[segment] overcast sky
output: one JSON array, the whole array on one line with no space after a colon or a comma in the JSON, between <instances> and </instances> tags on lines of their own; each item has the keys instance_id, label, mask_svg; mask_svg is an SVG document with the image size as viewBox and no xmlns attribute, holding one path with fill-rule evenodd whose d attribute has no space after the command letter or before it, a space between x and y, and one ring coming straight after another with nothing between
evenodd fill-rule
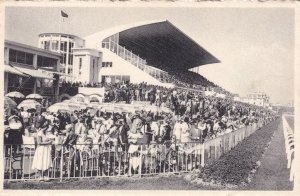
<instances>
[{"instance_id":1,"label":"overcast sky","mask_svg":"<svg viewBox=\"0 0 300 196\"><path fill-rule=\"evenodd\" d=\"M284 105L293 99L294 67L294 13L293 9L287 8L174 8L131 8L127 7L117 8L78 8L24 7L7 7L5 15L5 39L15 41L34 46L37 46L38 34L46 32L59 32L60 10L62 10L68 14L69 18L63 22L62 32L73 34L81 37L118 25L143 21L154 20L168 20L216 57L221 61L221 63L206 65L200 67L200 73L212 81L224 88L234 93L238 93L242 96L251 91L263 91L271 96L271 102L278 102Z\"/></svg>"}]
</instances>

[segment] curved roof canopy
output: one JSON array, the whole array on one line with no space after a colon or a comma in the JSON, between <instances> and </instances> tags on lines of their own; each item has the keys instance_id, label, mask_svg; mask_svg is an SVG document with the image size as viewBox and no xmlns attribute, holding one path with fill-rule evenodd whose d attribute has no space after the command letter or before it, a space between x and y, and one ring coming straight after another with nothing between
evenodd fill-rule
<instances>
[{"instance_id":1,"label":"curved roof canopy","mask_svg":"<svg viewBox=\"0 0 300 196\"><path fill-rule=\"evenodd\" d=\"M110 29L90 36L90 38L96 38L103 41L106 38L115 34L119 33L119 44L142 58L147 60L147 64L163 70L185 70L202 65L214 63L218 63L221 62L189 37L168 21L156 21L149 23L138 23L131 25L124 25L117 28ZM89 37L86 37L86 41L89 42Z\"/></svg>"}]
</instances>

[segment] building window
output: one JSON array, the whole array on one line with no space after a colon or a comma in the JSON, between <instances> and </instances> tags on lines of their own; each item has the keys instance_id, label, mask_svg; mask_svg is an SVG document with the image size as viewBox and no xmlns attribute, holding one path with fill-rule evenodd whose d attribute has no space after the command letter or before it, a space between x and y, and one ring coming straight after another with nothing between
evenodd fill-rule
<instances>
[{"instance_id":1,"label":"building window","mask_svg":"<svg viewBox=\"0 0 300 196\"><path fill-rule=\"evenodd\" d=\"M69 65L73 65L73 55L71 53L69 56Z\"/></svg>"},{"instance_id":2,"label":"building window","mask_svg":"<svg viewBox=\"0 0 300 196\"><path fill-rule=\"evenodd\" d=\"M52 41L52 50L56 50L57 52L58 48L59 42L57 41Z\"/></svg>"},{"instance_id":3,"label":"building window","mask_svg":"<svg viewBox=\"0 0 300 196\"><path fill-rule=\"evenodd\" d=\"M21 51L17 52L17 62L20 63L25 63L26 56L25 52L19 52Z\"/></svg>"},{"instance_id":4,"label":"building window","mask_svg":"<svg viewBox=\"0 0 300 196\"><path fill-rule=\"evenodd\" d=\"M9 61L13 62L17 62L17 51L15 50L10 49L9 52Z\"/></svg>"},{"instance_id":5,"label":"building window","mask_svg":"<svg viewBox=\"0 0 300 196\"><path fill-rule=\"evenodd\" d=\"M102 62L102 67L112 67L112 62Z\"/></svg>"},{"instance_id":6,"label":"building window","mask_svg":"<svg viewBox=\"0 0 300 196\"><path fill-rule=\"evenodd\" d=\"M62 64L66 64L66 54L62 54L62 56L60 58L60 63Z\"/></svg>"},{"instance_id":7,"label":"building window","mask_svg":"<svg viewBox=\"0 0 300 196\"><path fill-rule=\"evenodd\" d=\"M69 53L71 53L73 48L74 44L75 43L71 42L69 44Z\"/></svg>"},{"instance_id":8,"label":"building window","mask_svg":"<svg viewBox=\"0 0 300 196\"><path fill-rule=\"evenodd\" d=\"M38 55L37 58L37 66L40 67L49 67L56 68L57 62L57 60L53 58L46 57Z\"/></svg>"},{"instance_id":9,"label":"building window","mask_svg":"<svg viewBox=\"0 0 300 196\"><path fill-rule=\"evenodd\" d=\"M33 56L34 56L33 54L24 52L11 49L9 51L9 61L11 62L15 62L24 64L33 65Z\"/></svg>"},{"instance_id":10,"label":"building window","mask_svg":"<svg viewBox=\"0 0 300 196\"><path fill-rule=\"evenodd\" d=\"M60 46L60 50L66 52L67 50L67 42L61 42Z\"/></svg>"},{"instance_id":11,"label":"building window","mask_svg":"<svg viewBox=\"0 0 300 196\"><path fill-rule=\"evenodd\" d=\"M44 44L44 49L46 50L50 50L50 42L49 41L45 41Z\"/></svg>"},{"instance_id":12,"label":"building window","mask_svg":"<svg viewBox=\"0 0 300 196\"><path fill-rule=\"evenodd\" d=\"M26 53L25 64L32 65L33 65L33 56L35 55L28 53Z\"/></svg>"}]
</instances>

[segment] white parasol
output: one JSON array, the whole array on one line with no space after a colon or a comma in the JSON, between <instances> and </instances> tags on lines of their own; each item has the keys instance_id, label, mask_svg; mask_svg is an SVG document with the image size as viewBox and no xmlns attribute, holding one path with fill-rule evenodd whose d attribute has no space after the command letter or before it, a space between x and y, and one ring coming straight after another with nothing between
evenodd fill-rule
<instances>
[{"instance_id":1,"label":"white parasol","mask_svg":"<svg viewBox=\"0 0 300 196\"><path fill-rule=\"evenodd\" d=\"M28 99L43 99L43 96L42 96L38 94L30 94L25 97Z\"/></svg>"},{"instance_id":2,"label":"white parasol","mask_svg":"<svg viewBox=\"0 0 300 196\"><path fill-rule=\"evenodd\" d=\"M11 92L5 95L6 97L15 98L25 98L25 96L21 93L16 91L12 91L14 92Z\"/></svg>"},{"instance_id":3,"label":"white parasol","mask_svg":"<svg viewBox=\"0 0 300 196\"><path fill-rule=\"evenodd\" d=\"M18 109L22 108L27 109L36 109L37 107L41 107L41 104L34 100L29 99L22 101L17 107Z\"/></svg>"}]
</instances>

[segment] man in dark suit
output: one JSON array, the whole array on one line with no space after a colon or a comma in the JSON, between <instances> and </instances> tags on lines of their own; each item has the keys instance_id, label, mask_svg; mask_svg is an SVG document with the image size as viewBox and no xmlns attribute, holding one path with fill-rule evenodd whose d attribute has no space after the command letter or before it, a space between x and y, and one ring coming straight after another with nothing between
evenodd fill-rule
<instances>
[{"instance_id":1,"label":"man in dark suit","mask_svg":"<svg viewBox=\"0 0 300 196\"><path fill-rule=\"evenodd\" d=\"M42 113L37 113L36 117L35 115L35 120L34 124L36 129L39 129L45 122L46 121L45 117L40 114Z\"/></svg>"}]
</instances>

